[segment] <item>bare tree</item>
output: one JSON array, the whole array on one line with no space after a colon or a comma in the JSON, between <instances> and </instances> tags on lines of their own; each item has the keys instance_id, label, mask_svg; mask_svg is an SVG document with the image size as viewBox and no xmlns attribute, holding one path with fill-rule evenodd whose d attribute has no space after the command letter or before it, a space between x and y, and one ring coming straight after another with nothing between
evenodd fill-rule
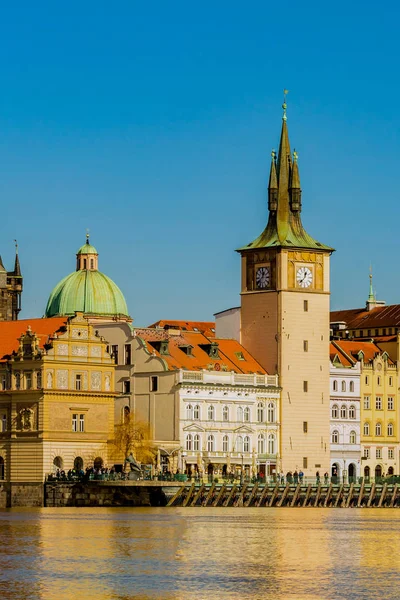
<instances>
[{"instance_id":1,"label":"bare tree","mask_svg":"<svg viewBox=\"0 0 400 600\"><path fill-rule=\"evenodd\" d=\"M115 426L114 437L111 441L111 447L114 458L124 461L124 467L128 458L131 454L135 460L140 463L144 463L153 462L155 452L150 443L150 429L148 423L141 421L136 421L133 413L125 413L123 422Z\"/></svg>"}]
</instances>

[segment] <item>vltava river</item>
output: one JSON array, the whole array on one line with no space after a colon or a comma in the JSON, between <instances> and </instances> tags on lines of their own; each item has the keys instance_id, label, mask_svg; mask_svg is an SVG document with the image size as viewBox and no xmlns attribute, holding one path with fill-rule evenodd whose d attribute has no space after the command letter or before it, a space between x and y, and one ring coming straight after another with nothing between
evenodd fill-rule
<instances>
[{"instance_id":1,"label":"vltava river","mask_svg":"<svg viewBox=\"0 0 400 600\"><path fill-rule=\"evenodd\" d=\"M0 511L0 596L1 600L38 599L50 600L167 599L185 600L220 599L290 599L301 600L372 599L387 600L400 598L400 511L393 509L190 508L58 509L47 508Z\"/></svg>"}]
</instances>

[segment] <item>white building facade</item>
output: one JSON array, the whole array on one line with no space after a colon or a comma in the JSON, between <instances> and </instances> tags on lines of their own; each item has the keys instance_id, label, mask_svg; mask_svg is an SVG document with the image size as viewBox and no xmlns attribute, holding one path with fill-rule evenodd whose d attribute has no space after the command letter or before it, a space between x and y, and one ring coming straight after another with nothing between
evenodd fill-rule
<instances>
[{"instance_id":1,"label":"white building facade","mask_svg":"<svg viewBox=\"0 0 400 600\"><path fill-rule=\"evenodd\" d=\"M215 477L241 476L266 478L275 476L280 469L279 458L279 403L280 393L277 376L209 371L190 371L180 370L179 377L180 433L182 451L182 467L189 475L204 474Z\"/></svg>"},{"instance_id":2,"label":"white building facade","mask_svg":"<svg viewBox=\"0 0 400 600\"><path fill-rule=\"evenodd\" d=\"M357 482L361 474L361 469L360 390L361 362L357 362L354 366L343 367L339 358L330 362L330 408L331 412L330 425L330 435L331 471L330 475L336 482Z\"/></svg>"}]
</instances>

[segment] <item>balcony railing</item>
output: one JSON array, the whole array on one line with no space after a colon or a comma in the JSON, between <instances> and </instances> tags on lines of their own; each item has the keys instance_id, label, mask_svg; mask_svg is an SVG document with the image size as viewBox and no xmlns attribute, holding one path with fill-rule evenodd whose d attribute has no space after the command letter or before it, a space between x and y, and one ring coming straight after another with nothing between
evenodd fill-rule
<instances>
[{"instance_id":1,"label":"balcony railing","mask_svg":"<svg viewBox=\"0 0 400 600\"><path fill-rule=\"evenodd\" d=\"M179 381L182 383L190 382L199 383L212 383L222 385L262 387L278 387L278 375L240 374L221 371L221 372L202 370L204 371L179 371Z\"/></svg>"}]
</instances>

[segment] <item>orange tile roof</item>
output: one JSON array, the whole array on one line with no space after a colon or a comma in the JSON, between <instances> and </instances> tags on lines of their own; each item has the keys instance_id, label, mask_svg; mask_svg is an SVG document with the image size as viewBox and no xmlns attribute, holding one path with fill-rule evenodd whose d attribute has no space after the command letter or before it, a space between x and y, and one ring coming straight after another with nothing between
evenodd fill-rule
<instances>
[{"instance_id":1,"label":"orange tile roof","mask_svg":"<svg viewBox=\"0 0 400 600\"><path fill-rule=\"evenodd\" d=\"M184 331L198 331L202 333L208 337L215 337L215 322L206 322L175 320L160 320L147 327L152 328L163 328L167 329L169 328L178 329Z\"/></svg>"},{"instance_id":2,"label":"orange tile roof","mask_svg":"<svg viewBox=\"0 0 400 600\"><path fill-rule=\"evenodd\" d=\"M27 331L28 327L39 337L41 348L46 343L50 335L54 334L61 326L65 325L67 321L67 317L55 317L53 318L29 319L20 320L16 321L0 322L0 360L7 356L11 355L13 351L18 350L19 345L18 338Z\"/></svg>"},{"instance_id":3,"label":"orange tile roof","mask_svg":"<svg viewBox=\"0 0 400 600\"><path fill-rule=\"evenodd\" d=\"M349 357L356 361L358 360L358 356L359 352L363 352L364 356L364 363L372 362L377 355L384 352L377 344L371 341L342 340L336 340L330 344L337 348L338 348ZM392 360L388 357L388 364L394 364Z\"/></svg>"},{"instance_id":4,"label":"orange tile roof","mask_svg":"<svg viewBox=\"0 0 400 600\"><path fill-rule=\"evenodd\" d=\"M399 305L379 306L369 311L364 308L335 311L330 312L330 323L344 321L348 329L376 328L389 327L400 327L400 303Z\"/></svg>"},{"instance_id":5,"label":"orange tile roof","mask_svg":"<svg viewBox=\"0 0 400 600\"><path fill-rule=\"evenodd\" d=\"M331 341L330 346L330 360L332 363L337 356L339 360L343 367L351 367L355 364L356 360L351 358L346 355L338 345L334 345Z\"/></svg>"},{"instance_id":6,"label":"orange tile roof","mask_svg":"<svg viewBox=\"0 0 400 600\"><path fill-rule=\"evenodd\" d=\"M178 335L170 334L168 330L147 328L145 329L135 328L136 335L145 341L148 351L164 360L167 364L169 370L185 369L190 370L199 370L206 369L212 364L215 370L222 370L233 371L237 373L255 373L266 374L265 369L235 340L209 338L199 332L181 330ZM208 356L207 347L213 342L218 343L219 358L215 359ZM168 339L168 355L161 355L154 344ZM192 346L191 355L186 354L182 347ZM244 360L239 359L242 355Z\"/></svg>"}]
</instances>

